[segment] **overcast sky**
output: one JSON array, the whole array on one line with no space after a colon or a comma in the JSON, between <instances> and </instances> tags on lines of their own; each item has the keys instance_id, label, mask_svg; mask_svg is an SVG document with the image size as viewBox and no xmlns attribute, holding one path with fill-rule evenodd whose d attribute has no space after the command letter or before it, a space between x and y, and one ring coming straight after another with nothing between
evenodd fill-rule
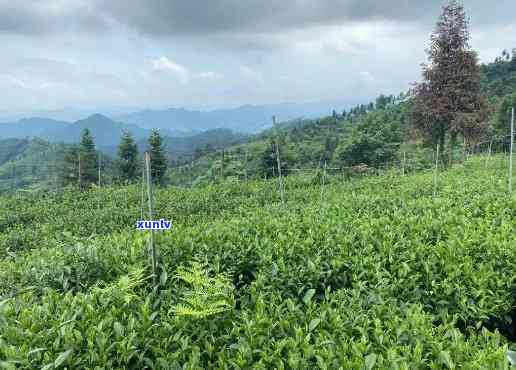
<instances>
[{"instance_id":1,"label":"overcast sky","mask_svg":"<svg viewBox=\"0 0 516 370\"><path fill-rule=\"evenodd\" d=\"M0 61L0 112L49 110L67 108L86 109L168 107L228 107L246 104L323 101L366 102L381 93L396 93L406 90L420 75L420 63L425 61L425 51L443 2L434 0L97 0L0 0L0 43L2 50ZM516 47L516 0L465 0L465 6L471 21L472 46L478 51L482 61L492 61L503 49Z\"/></svg>"}]
</instances>

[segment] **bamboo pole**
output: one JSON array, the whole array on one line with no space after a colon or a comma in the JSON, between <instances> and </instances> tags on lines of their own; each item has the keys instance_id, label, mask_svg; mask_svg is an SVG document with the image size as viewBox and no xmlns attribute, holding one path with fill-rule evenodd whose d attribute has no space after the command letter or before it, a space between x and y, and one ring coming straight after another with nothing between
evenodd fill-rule
<instances>
[{"instance_id":1,"label":"bamboo pole","mask_svg":"<svg viewBox=\"0 0 516 370\"><path fill-rule=\"evenodd\" d=\"M435 198L437 194L437 180L438 172L439 154L440 146L438 142L437 146L436 155L435 167L434 174L434 182L433 197Z\"/></svg>"},{"instance_id":2,"label":"bamboo pole","mask_svg":"<svg viewBox=\"0 0 516 370\"><path fill-rule=\"evenodd\" d=\"M81 189L81 184L82 186L81 179L82 175L81 174L81 157L80 150L79 148L78 157L78 179L79 189Z\"/></svg>"},{"instance_id":3,"label":"bamboo pole","mask_svg":"<svg viewBox=\"0 0 516 370\"><path fill-rule=\"evenodd\" d=\"M403 155L402 170L402 176L405 176L405 172L406 158L406 153L407 152L403 151Z\"/></svg>"},{"instance_id":4,"label":"bamboo pole","mask_svg":"<svg viewBox=\"0 0 516 370\"><path fill-rule=\"evenodd\" d=\"M277 166L279 179L279 183L281 199L282 203L286 202L285 201L284 197L284 193L282 177L281 166L279 148L279 142L277 130L276 125L276 117L274 116L272 117L276 144L276 152Z\"/></svg>"},{"instance_id":5,"label":"bamboo pole","mask_svg":"<svg viewBox=\"0 0 516 370\"><path fill-rule=\"evenodd\" d=\"M491 138L489 145L488 152L488 156L487 156L485 164L485 168L487 168L488 164L489 161L491 156L492 150L492 141L493 141Z\"/></svg>"},{"instance_id":6,"label":"bamboo pole","mask_svg":"<svg viewBox=\"0 0 516 370\"><path fill-rule=\"evenodd\" d=\"M245 156L245 180L247 183L248 179L248 150L246 147Z\"/></svg>"},{"instance_id":7,"label":"bamboo pole","mask_svg":"<svg viewBox=\"0 0 516 370\"><path fill-rule=\"evenodd\" d=\"M514 106L512 109L511 126L510 150L509 165L509 194L513 193L512 192L512 184L513 164L513 156L514 136L514 127L515 111Z\"/></svg>"},{"instance_id":8,"label":"bamboo pole","mask_svg":"<svg viewBox=\"0 0 516 370\"><path fill-rule=\"evenodd\" d=\"M145 162L147 182L148 209L149 215L149 221L153 220L152 190L151 173L151 160L149 152L145 152ZM153 276L153 280L155 287L157 284L157 258L156 247L154 243L154 230L150 229L149 232L149 249L151 254L152 272Z\"/></svg>"},{"instance_id":9,"label":"bamboo pole","mask_svg":"<svg viewBox=\"0 0 516 370\"><path fill-rule=\"evenodd\" d=\"M224 179L224 166L225 154L224 149L222 149L221 162L221 177L223 181Z\"/></svg>"},{"instance_id":10,"label":"bamboo pole","mask_svg":"<svg viewBox=\"0 0 516 370\"><path fill-rule=\"evenodd\" d=\"M321 180L321 205L323 202L323 198L325 183L326 171L327 167L327 163L325 160L324 165L323 172Z\"/></svg>"},{"instance_id":11,"label":"bamboo pole","mask_svg":"<svg viewBox=\"0 0 516 370\"><path fill-rule=\"evenodd\" d=\"M143 221L144 219L144 213L145 195L145 163L144 161L144 165L142 168L142 174L141 193L141 216L140 220Z\"/></svg>"},{"instance_id":12,"label":"bamboo pole","mask_svg":"<svg viewBox=\"0 0 516 370\"><path fill-rule=\"evenodd\" d=\"M102 159L102 155L100 151L99 151L98 168L98 186L100 189L101 185L101 171Z\"/></svg>"}]
</instances>

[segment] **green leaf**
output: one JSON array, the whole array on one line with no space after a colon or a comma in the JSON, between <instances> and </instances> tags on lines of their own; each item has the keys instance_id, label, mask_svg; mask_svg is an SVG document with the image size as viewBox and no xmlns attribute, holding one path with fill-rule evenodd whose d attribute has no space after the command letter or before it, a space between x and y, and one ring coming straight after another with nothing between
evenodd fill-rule
<instances>
[{"instance_id":1,"label":"green leaf","mask_svg":"<svg viewBox=\"0 0 516 370\"><path fill-rule=\"evenodd\" d=\"M161 285L165 285L168 279L168 275L165 269L163 269L160 275L160 283Z\"/></svg>"},{"instance_id":2,"label":"green leaf","mask_svg":"<svg viewBox=\"0 0 516 370\"><path fill-rule=\"evenodd\" d=\"M312 320L311 320L309 324L309 330L310 332L314 330L319 324L320 324L321 320L317 318Z\"/></svg>"},{"instance_id":3,"label":"green leaf","mask_svg":"<svg viewBox=\"0 0 516 370\"><path fill-rule=\"evenodd\" d=\"M37 348L32 350L27 353L27 356L31 356L32 355L43 351L47 349L45 348Z\"/></svg>"},{"instance_id":4,"label":"green leaf","mask_svg":"<svg viewBox=\"0 0 516 370\"><path fill-rule=\"evenodd\" d=\"M0 361L0 369L11 370L15 370L16 368L16 366L12 363L4 361Z\"/></svg>"},{"instance_id":5,"label":"green leaf","mask_svg":"<svg viewBox=\"0 0 516 370\"><path fill-rule=\"evenodd\" d=\"M365 358L365 369L367 370L371 370L375 366L377 359L377 355L373 353L368 355Z\"/></svg>"},{"instance_id":6,"label":"green leaf","mask_svg":"<svg viewBox=\"0 0 516 370\"><path fill-rule=\"evenodd\" d=\"M69 358L73 351L72 350L68 350L66 351L61 353L54 362L54 367L57 368L60 366Z\"/></svg>"},{"instance_id":7,"label":"green leaf","mask_svg":"<svg viewBox=\"0 0 516 370\"><path fill-rule=\"evenodd\" d=\"M438 356L439 361L448 368L451 369L455 368L455 367L451 359L450 354L448 351L441 351Z\"/></svg>"},{"instance_id":8,"label":"green leaf","mask_svg":"<svg viewBox=\"0 0 516 370\"><path fill-rule=\"evenodd\" d=\"M516 365L516 352L514 351L508 350L507 353L507 358L511 365Z\"/></svg>"},{"instance_id":9,"label":"green leaf","mask_svg":"<svg viewBox=\"0 0 516 370\"><path fill-rule=\"evenodd\" d=\"M311 300L315 294L315 289L309 289L305 294L303 300L303 301L307 306L311 301Z\"/></svg>"}]
</instances>

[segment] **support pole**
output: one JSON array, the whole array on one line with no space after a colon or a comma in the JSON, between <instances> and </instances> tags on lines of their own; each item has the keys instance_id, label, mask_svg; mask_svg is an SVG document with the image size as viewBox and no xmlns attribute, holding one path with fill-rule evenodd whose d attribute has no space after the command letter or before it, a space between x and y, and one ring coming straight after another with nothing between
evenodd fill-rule
<instances>
[{"instance_id":1,"label":"support pole","mask_svg":"<svg viewBox=\"0 0 516 370\"><path fill-rule=\"evenodd\" d=\"M57 193L58 189L58 168L57 151L57 147L55 143L54 146L54 182L55 190Z\"/></svg>"},{"instance_id":2,"label":"support pole","mask_svg":"<svg viewBox=\"0 0 516 370\"><path fill-rule=\"evenodd\" d=\"M514 106L512 109L511 126L510 148L509 167L509 194L513 193L512 192L512 183L513 163L513 156L514 136L514 127L515 111Z\"/></svg>"},{"instance_id":3,"label":"support pole","mask_svg":"<svg viewBox=\"0 0 516 370\"><path fill-rule=\"evenodd\" d=\"M404 150L403 155L402 170L402 176L405 176L405 172L406 158L406 153Z\"/></svg>"},{"instance_id":4,"label":"support pole","mask_svg":"<svg viewBox=\"0 0 516 370\"><path fill-rule=\"evenodd\" d=\"M149 221L153 220L152 195L151 169L151 160L149 152L145 152L145 161L147 184L148 207L149 217ZM151 256L152 270L154 286L158 285L157 284L157 263L156 248L154 242L154 230L150 229L149 232L149 248Z\"/></svg>"},{"instance_id":5,"label":"support pole","mask_svg":"<svg viewBox=\"0 0 516 370\"><path fill-rule=\"evenodd\" d=\"M435 167L434 174L434 182L433 197L435 198L437 194L437 180L438 172L439 154L440 146L438 142L437 146L436 155Z\"/></svg>"},{"instance_id":6,"label":"support pole","mask_svg":"<svg viewBox=\"0 0 516 370\"><path fill-rule=\"evenodd\" d=\"M492 143L493 139L491 139L489 145L488 151L488 155L486 159L485 166L486 169L488 165L488 163L489 161L491 156L492 150Z\"/></svg>"},{"instance_id":7,"label":"support pole","mask_svg":"<svg viewBox=\"0 0 516 370\"><path fill-rule=\"evenodd\" d=\"M281 166L279 148L279 142L277 130L276 125L276 117L274 116L272 117L273 123L275 136L276 148L277 170L278 168L279 183L281 199L282 203L286 202L285 201L284 196L284 192L282 178Z\"/></svg>"},{"instance_id":8,"label":"support pole","mask_svg":"<svg viewBox=\"0 0 516 370\"><path fill-rule=\"evenodd\" d=\"M145 195L145 160L142 169L142 174L141 193L141 203L140 216L140 220L144 221L144 215Z\"/></svg>"},{"instance_id":9,"label":"support pole","mask_svg":"<svg viewBox=\"0 0 516 370\"><path fill-rule=\"evenodd\" d=\"M245 157L245 180L247 183L248 179L248 150L246 146Z\"/></svg>"},{"instance_id":10,"label":"support pole","mask_svg":"<svg viewBox=\"0 0 516 370\"><path fill-rule=\"evenodd\" d=\"M323 197L324 193L325 181L327 167L327 163L325 160L321 181L321 205L323 202Z\"/></svg>"},{"instance_id":11,"label":"support pole","mask_svg":"<svg viewBox=\"0 0 516 370\"><path fill-rule=\"evenodd\" d=\"M81 155L80 150L79 148L78 157L78 179L79 189L81 189L81 176L82 178L81 171Z\"/></svg>"},{"instance_id":12,"label":"support pole","mask_svg":"<svg viewBox=\"0 0 516 370\"><path fill-rule=\"evenodd\" d=\"M224 179L224 166L225 154L224 149L222 149L221 162L221 177L223 181Z\"/></svg>"},{"instance_id":13,"label":"support pole","mask_svg":"<svg viewBox=\"0 0 516 370\"><path fill-rule=\"evenodd\" d=\"M101 171L102 159L102 155L100 151L99 151L98 168L98 186L100 189L101 185Z\"/></svg>"}]
</instances>

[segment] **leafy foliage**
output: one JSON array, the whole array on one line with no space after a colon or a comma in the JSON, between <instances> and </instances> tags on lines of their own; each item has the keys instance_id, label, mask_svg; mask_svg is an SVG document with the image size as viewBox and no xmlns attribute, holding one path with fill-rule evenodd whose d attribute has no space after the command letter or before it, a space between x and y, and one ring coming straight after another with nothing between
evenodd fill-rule
<instances>
[{"instance_id":1,"label":"leafy foliage","mask_svg":"<svg viewBox=\"0 0 516 370\"><path fill-rule=\"evenodd\" d=\"M414 101L411 117L413 125L434 145L438 143L444 148L445 139L449 134L452 146L457 135L461 135L469 141L478 141L487 129L487 102L481 93L481 78L476 53L470 49L468 23L463 4L456 0L452 0L444 6L436 30L431 37L431 43L428 53L430 64L423 67L423 81L415 87Z\"/></svg>"},{"instance_id":2,"label":"leafy foliage","mask_svg":"<svg viewBox=\"0 0 516 370\"><path fill-rule=\"evenodd\" d=\"M513 315L516 268L516 253L513 241L515 199L506 195L506 158L493 156L487 167L484 158L475 158L438 176L438 197L433 198L432 174L424 172L404 177L391 175L349 179L329 175L321 204L321 183L312 183L312 176L290 176L284 180L288 196L285 206L280 201L276 181L212 184L191 189L158 188L156 192L156 217L174 219L174 231L156 234L163 271L176 272L184 278L168 279L162 272L160 289L153 289L147 266L146 235L134 230L134 222L139 216L140 187L134 185L75 192L29 194L0 197L0 367L26 369L56 366L78 369L103 368L381 368L507 368ZM231 308L210 317L180 316L174 309L182 305L199 312L224 297L226 303L216 304L216 309ZM210 264L190 264L198 258Z\"/></svg>"},{"instance_id":3,"label":"leafy foliage","mask_svg":"<svg viewBox=\"0 0 516 370\"><path fill-rule=\"evenodd\" d=\"M179 267L176 273L176 279L186 284L189 287L181 292L180 303L172 307L170 310L178 316L187 316L201 319L216 315L232 309L234 304L233 291L233 287L230 279L227 274L219 274L210 278L207 264L195 261L188 267Z\"/></svg>"},{"instance_id":4,"label":"leafy foliage","mask_svg":"<svg viewBox=\"0 0 516 370\"><path fill-rule=\"evenodd\" d=\"M363 164L375 167L386 163L395 159L399 147L402 141L403 114L400 107L379 111L368 115L354 128L348 139L344 141L338 151L337 157L344 165L349 166Z\"/></svg>"}]
</instances>

